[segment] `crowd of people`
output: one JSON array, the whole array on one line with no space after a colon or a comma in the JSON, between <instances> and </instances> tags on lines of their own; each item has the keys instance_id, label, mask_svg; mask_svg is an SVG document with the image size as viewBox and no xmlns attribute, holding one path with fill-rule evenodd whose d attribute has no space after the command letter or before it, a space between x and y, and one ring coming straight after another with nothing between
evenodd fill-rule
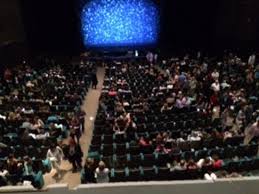
<instances>
[{"instance_id":1,"label":"crowd of people","mask_svg":"<svg viewBox=\"0 0 259 194\"><path fill-rule=\"evenodd\" d=\"M43 174L50 171L53 167L57 172L57 176L61 178L60 168L61 162L64 158L70 161L74 171L81 170L81 163L82 153L79 140L84 130L84 118L85 114L80 107L86 93L91 80L90 78L93 71L91 64L86 64L83 62L75 64L59 65L53 60L46 60L42 65L31 65L25 62L14 67L7 67L0 79L0 140L1 144L0 149L0 185L32 184L35 187L40 188L44 185ZM64 144L64 141L69 138L68 144Z\"/></svg>"},{"instance_id":2,"label":"crowd of people","mask_svg":"<svg viewBox=\"0 0 259 194\"><path fill-rule=\"evenodd\" d=\"M242 162L244 158L249 158L250 164L256 160L258 146L256 140L259 134L258 94L259 80L259 67L256 62L256 58L253 54L247 60L231 53L225 53L223 57L210 58L203 57L199 52L198 56L187 55L177 58L160 58L157 62L150 60L111 62L106 65L106 74L92 141L89 154L96 153L96 160L103 160L110 169L115 171L114 180L121 169L129 170L130 175L142 168L138 173L148 179L145 175L145 171L152 169L154 164L157 168L155 179L159 179L159 172L164 166L167 170L167 179L171 179L170 172L181 169L185 171L205 169L202 173L203 178L227 177L248 171L249 165L244 168L231 168L232 162ZM131 176L127 175L128 179L124 177L120 180L129 180ZM141 180L140 176L133 180ZM209 168L205 168L208 164Z\"/></svg>"},{"instance_id":3,"label":"crowd of people","mask_svg":"<svg viewBox=\"0 0 259 194\"><path fill-rule=\"evenodd\" d=\"M0 185L30 184L40 189L44 183L42 175L54 168L58 178L62 178L61 160L68 159L74 172L81 172L81 183L103 183L121 181L190 179L203 178L209 180L227 177L239 177L259 168L258 149L259 123L258 99L259 79L259 67L256 62L256 55L251 55L248 60L228 52L221 58L215 58L203 57L199 52L198 56L186 55L182 57L160 58L156 55L155 60L151 60L151 55L145 60L141 59L132 61L106 62L105 78L94 127L94 131L87 159L83 161L83 154L80 144L80 138L84 130L84 122L85 114L80 107L91 81L93 90L97 88L98 81L92 63L84 63L65 65L58 65L53 61L49 61L38 67L24 63L13 68L6 68L0 79Z\"/></svg>"}]
</instances>

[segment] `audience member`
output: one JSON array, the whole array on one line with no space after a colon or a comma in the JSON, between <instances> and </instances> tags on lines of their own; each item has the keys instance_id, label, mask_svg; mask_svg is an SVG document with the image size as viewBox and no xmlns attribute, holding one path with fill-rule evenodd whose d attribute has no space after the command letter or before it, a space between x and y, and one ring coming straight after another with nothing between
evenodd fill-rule
<instances>
[{"instance_id":1,"label":"audience member","mask_svg":"<svg viewBox=\"0 0 259 194\"><path fill-rule=\"evenodd\" d=\"M95 171L95 176L97 184L98 183L108 183L109 181L109 172L110 172L108 168L106 168L106 166L104 162L102 161L100 161L98 166Z\"/></svg>"},{"instance_id":2,"label":"audience member","mask_svg":"<svg viewBox=\"0 0 259 194\"><path fill-rule=\"evenodd\" d=\"M85 162L84 169L83 167L84 172L83 183L96 183L95 172L93 167L94 161L91 159L87 158Z\"/></svg>"},{"instance_id":3,"label":"audience member","mask_svg":"<svg viewBox=\"0 0 259 194\"><path fill-rule=\"evenodd\" d=\"M64 156L62 149L60 147L55 145L56 144L51 144L50 148L47 153L47 158L51 161L52 167L56 170L58 177L61 177L61 172L60 165L62 160Z\"/></svg>"}]
</instances>

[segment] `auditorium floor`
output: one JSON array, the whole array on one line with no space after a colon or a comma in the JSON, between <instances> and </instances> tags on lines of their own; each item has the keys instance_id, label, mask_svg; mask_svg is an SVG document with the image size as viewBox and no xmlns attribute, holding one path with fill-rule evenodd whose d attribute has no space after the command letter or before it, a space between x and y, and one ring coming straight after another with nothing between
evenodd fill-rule
<instances>
[{"instance_id":1,"label":"auditorium floor","mask_svg":"<svg viewBox=\"0 0 259 194\"><path fill-rule=\"evenodd\" d=\"M98 105L104 79L105 72L105 68L98 68L97 71L97 75L99 83L98 86L97 90L89 89L82 107L86 114L85 119L85 131L81 138L80 144L82 149L84 153L84 159L87 155L87 152L90 144L93 130L93 122L96 116ZM80 184L80 172L74 173L72 173L72 165L67 161L62 161L61 168L63 173L61 179L54 178L55 170L53 170L49 173L45 175L44 176L45 180L45 184L46 186L51 184L62 183L67 183L69 187L71 189L75 187L79 184Z\"/></svg>"}]
</instances>

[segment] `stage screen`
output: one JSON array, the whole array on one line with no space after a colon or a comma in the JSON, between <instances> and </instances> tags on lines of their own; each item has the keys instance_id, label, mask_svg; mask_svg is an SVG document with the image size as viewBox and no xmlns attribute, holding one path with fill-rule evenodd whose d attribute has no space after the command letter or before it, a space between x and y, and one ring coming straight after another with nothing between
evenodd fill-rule
<instances>
[{"instance_id":1,"label":"stage screen","mask_svg":"<svg viewBox=\"0 0 259 194\"><path fill-rule=\"evenodd\" d=\"M157 43L159 34L159 9L156 3L151 0L90 0L85 3L82 8L81 15L81 28L84 44L87 47L123 47L153 45Z\"/></svg>"}]
</instances>

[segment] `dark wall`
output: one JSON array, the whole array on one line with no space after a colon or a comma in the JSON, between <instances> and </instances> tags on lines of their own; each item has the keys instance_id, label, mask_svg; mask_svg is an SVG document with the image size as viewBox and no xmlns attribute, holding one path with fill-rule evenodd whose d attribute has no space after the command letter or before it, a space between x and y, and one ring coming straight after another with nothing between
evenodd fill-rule
<instances>
[{"instance_id":1,"label":"dark wall","mask_svg":"<svg viewBox=\"0 0 259 194\"><path fill-rule=\"evenodd\" d=\"M186 0L164 0L162 7L162 36L161 47L165 50L186 50L195 48L196 49L209 50L213 51L225 49L236 49L247 50L258 49L259 27L258 23L259 19L258 9L259 9L259 0L217 0L213 1L201 0L192 1Z\"/></svg>"},{"instance_id":2,"label":"dark wall","mask_svg":"<svg viewBox=\"0 0 259 194\"><path fill-rule=\"evenodd\" d=\"M0 44L4 42L15 41L24 41L24 32L22 20L21 15L20 4L19 0L0 0Z\"/></svg>"},{"instance_id":3,"label":"dark wall","mask_svg":"<svg viewBox=\"0 0 259 194\"><path fill-rule=\"evenodd\" d=\"M259 17L258 10L259 2L256 0L234 0L224 1L222 0L220 4L219 10L217 13L217 19L215 27L216 27L215 32L215 40L214 44L221 44L227 47L232 48L240 49L250 51L248 50L258 49L258 39L259 35L258 26Z\"/></svg>"},{"instance_id":4,"label":"dark wall","mask_svg":"<svg viewBox=\"0 0 259 194\"><path fill-rule=\"evenodd\" d=\"M212 41L213 28L215 24L216 17L216 13L218 9L218 2L216 1L197 0L193 1L187 0L164 0L162 7L162 26L161 24L162 32L161 37L162 35L161 47L164 47L166 49L191 49L195 48L199 49L208 47Z\"/></svg>"},{"instance_id":5,"label":"dark wall","mask_svg":"<svg viewBox=\"0 0 259 194\"><path fill-rule=\"evenodd\" d=\"M78 28L78 24L79 20L77 16L75 5L76 5L76 0L21 0L22 4L23 12L23 16L25 23L26 28L27 40L33 52L40 53L70 54L74 54L77 53L80 46L80 34Z\"/></svg>"},{"instance_id":6,"label":"dark wall","mask_svg":"<svg viewBox=\"0 0 259 194\"><path fill-rule=\"evenodd\" d=\"M0 0L0 70L2 70L5 66L10 65L16 64L21 62L27 54L27 51L25 43L25 38L24 27L22 19L21 11L20 0Z\"/></svg>"},{"instance_id":7,"label":"dark wall","mask_svg":"<svg viewBox=\"0 0 259 194\"><path fill-rule=\"evenodd\" d=\"M228 48L251 50L259 47L259 16L258 12L259 8L259 0L215 0L211 1L207 0L157 0L161 6L161 36L159 46L162 51L173 51L197 49L202 50L209 50L213 51ZM32 51L40 53L49 52L53 52L63 54L79 54L84 48L81 40L80 29L80 19L78 11L78 6L81 0L21 0L23 19L26 31L26 38ZM10 1L16 0L0 0L0 3Z\"/></svg>"}]
</instances>

